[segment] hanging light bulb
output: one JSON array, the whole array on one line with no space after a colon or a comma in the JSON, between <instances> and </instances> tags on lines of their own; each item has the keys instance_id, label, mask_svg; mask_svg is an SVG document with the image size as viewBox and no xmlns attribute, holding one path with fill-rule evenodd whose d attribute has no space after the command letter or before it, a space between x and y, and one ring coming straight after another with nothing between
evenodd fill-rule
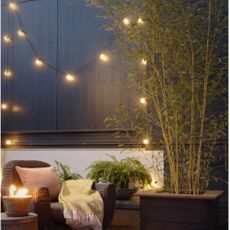
<instances>
[{"instance_id":1,"label":"hanging light bulb","mask_svg":"<svg viewBox=\"0 0 230 230\"><path fill-rule=\"evenodd\" d=\"M65 79L70 82L76 81L75 80L75 79L74 75L73 75L69 73L68 72L65 76Z\"/></svg>"},{"instance_id":2,"label":"hanging light bulb","mask_svg":"<svg viewBox=\"0 0 230 230\"><path fill-rule=\"evenodd\" d=\"M2 103L4 104L1 104L1 109L3 110L7 110L8 109L8 105L6 103Z\"/></svg>"},{"instance_id":3,"label":"hanging light bulb","mask_svg":"<svg viewBox=\"0 0 230 230\"><path fill-rule=\"evenodd\" d=\"M3 73L5 75L3 76L10 77L11 77L13 73L12 72L10 69L5 69Z\"/></svg>"},{"instance_id":4,"label":"hanging light bulb","mask_svg":"<svg viewBox=\"0 0 230 230\"><path fill-rule=\"evenodd\" d=\"M143 58L141 60L141 64L145 66L147 65L147 60Z\"/></svg>"},{"instance_id":5,"label":"hanging light bulb","mask_svg":"<svg viewBox=\"0 0 230 230\"><path fill-rule=\"evenodd\" d=\"M13 141L9 139L8 138L5 142L6 145L12 145L13 143Z\"/></svg>"},{"instance_id":6,"label":"hanging light bulb","mask_svg":"<svg viewBox=\"0 0 230 230\"><path fill-rule=\"evenodd\" d=\"M18 5L14 2L10 2L8 5L9 9L13 11L17 11L18 9Z\"/></svg>"},{"instance_id":7,"label":"hanging light bulb","mask_svg":"<svg viewBox=\"0 0 230 230\"><path fill-rule=\"evenodd\" d=\"M25 30L21 29L20 28L17 32L18 36L22 38L25 38L27 36L27 32Z\"/></svg>"},{"instance_id":8,"label":"hanging light bulb","mask_svg":"<svg viewBox=\"0 0 230 230\"><path fill-rule=\"evenodd\" d=\"M147 103L146 98L142 97L141 99L140 97L140 103L146 105Z\"/></svg>"},{"instance_id":9,"label":"hanging light bulb","mask_svg":"<svg viewBox=\"0 0 230 230\"><path fill-rule=\"evenodd\" d=\"M42 59L41 58L37 58L34 60L34 64L39 67L45 66L44 65L44 63Z\"/></svg>"},{"instance_id":10,"label":"hanging light bulb","mask_svg":"<svg viewBox=\"0 0 230 230\"><path fill-rule=\"evenodd\" d=\"M130 23L130 22L129 18L124 18L123 21L124 25L128 26Z\"/></svg>"},{"instance_id":11,"label":"hanging light bulb","mask_svg":"<svg viewBox=\"0 0 230 230\"><path fill-rule=\"evenodd\" d=\"M143 142L144 145L148 145L149 144L149 140L148 139L144 139Z\"/></svg>"},{"instance_id":12,"label":"hanging light bulb","mask_svg":"<svg viewBox=\"0 0 230 230\"><path fill-rule=\"evenodd\" d=\"M4 42L7 43L11 43L12 41L12 37L9 35L4 35L3 38Z\"/></svg>"},{"instance_id":13,"label":"hanging light bulb","mask_svg":"<svg viewBox=\"0 0 230 230\"><path fill-rule=\"evenodd\" d=\"M143 25L144 23L143 19L140 17L139 17L137 21L137 22L139 25Z\"/></svg>"},{"instance_id":14,"label":"hanging light bulb","mask_svg":"<svg viewBox=\"0 0 230 230\"><path fill-rule=\"evenodd\" d=\"M110 59L109 58L108 55L107 55L103 53L101 53L99 57L101 60L101 61L106 62Z\"/></svg>"}]
</instances>

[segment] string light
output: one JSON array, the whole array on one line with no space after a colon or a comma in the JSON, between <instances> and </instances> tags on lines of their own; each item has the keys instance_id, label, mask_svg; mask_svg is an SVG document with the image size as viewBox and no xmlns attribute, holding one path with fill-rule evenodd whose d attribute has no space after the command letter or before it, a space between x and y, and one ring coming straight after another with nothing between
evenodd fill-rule
<instances>
[{"instance_id":1,"label":"string light","mask_svg":"<svg viewBox=\"0 0 230 230\"><path fill-rule=\"evenodd\" d=\"M1 104L1 109L3 110L7 110L8 109L8 105L6 103L2 103L4 104Z\"/></svg>"},{"instance_id":2,"label":"string light","mask_svg":"<svg viewBox=\"0 0 230 230\"><path fill-rule=\"evenodd\" d=\"M141 60L141 64L146 66L147 64L147 60L143 58Z\"/></svg>"},{"instance_id":3,"label":"string light","mask_svg":"<svg viewBox=\"0 0 230 230\"><path fill-rule=\"evenodd\" d=\"M146 105L147 103L146 98L142 97L141 99L140 97L140 103Z\"/></svg>"},{"instance_id":4,"label":"string light","mask_svg":"<svg viewBox=\"0 0 230 230\"><path fill-rule=\"evenodd\" d=\"M18 5L14 2L10 2L8 5L9 9L13 11L17 11L18 9Z\"/></svg>"},{"instance_id":5,"label":"string light","mask_svg":"<svg viewBox=\"0 0 230 230\"><path fill-rule=\"evenodd\" d=\"M19 37L24 38L26 37L27 33L25 30L21 29L19 29L17 33Z\"/></svg>"},{"instance_id":6,"label":"string light","mask_svg":"<svg viewBox=\"0 0 230 230\"><path fill-rule=\"evenodd\" d=\"M34 60L34 64L39 67L45 66L44 65L44 63L42 59L41 58L37 58Z\"/></svg>"},{"instance_id":7,"label":"string light","mask_svg":"<svg viewBox=\"0 0 230 230\"><path fill-rule=\"evenodd\" d=\"M13 73L12 72L10 69L5 69L3 73L5 75L3 76L10 77L11 77Z\"/></svg>"},{"instance_id":8,"label":"string light","mask_svg":"<svg viewBox=\"0 0 230 230\"><path fill-rule=\"evenodd\" d=\"M103 62L107 62L109 59L108 55L107 55L103 53L101 53L99 57L100 57L100 58Z\"/></svg>"},{"instance_id":9,"label":"string light","mask_svg":"<svg viewBox=\"0 0 230 230\"><path fill-rule=\"evenodd\" d=\"M143 19L142 18L138 18L137 22L139 25L143 25L144 23Z\"/></svg>"},{"instance_id":10,"label":"string light","mask_svg":"<svg viewBox=\"0 0 230 230\"><path fill-rule=\"evenodd\" d=\"M143 142L144 145L148 145L149 144L149 140L148 139L144 139Z\"/></svg>"},{"instance_id":11,"label":"string light","mask_svg":"<svg viewBox=\"0 0 230 230\"><path fill-rule=\"evenodd\" d=\"M65 76L65 79L70 82L76 81L75 80L75 79L74 75L73 75L69 73L68 72Z\"/></svg>"},{"instance_id":12,"label":"string light","mask_svg":"<svg viewBox=\"0 0 230 230\"><path fill-rule=\"evenodd\" d=\"M7 43L11 43L12 41L12 37L9 35L4 35L3 40Z\"/></svg>"},{"instance_id":13,"label":"string light","mask_svg":"<svg viewBox=\"0 0 230 230\"><path fill-rule=\"evenodd\" d=\"M13 141L9 139L8 138L5 142L6 145L12 145L13 143Z\"/></svg>"},{"instance_id":14,"label":"string light","mask_svg":"<svg viewBox=\"0 0 230 230\"><path fill-rule=\"evenodd\" d=\"M130 23L130 22L129 18L124 18L123 21L124 25L128 26Z\"/></svg>"}]
</instances>

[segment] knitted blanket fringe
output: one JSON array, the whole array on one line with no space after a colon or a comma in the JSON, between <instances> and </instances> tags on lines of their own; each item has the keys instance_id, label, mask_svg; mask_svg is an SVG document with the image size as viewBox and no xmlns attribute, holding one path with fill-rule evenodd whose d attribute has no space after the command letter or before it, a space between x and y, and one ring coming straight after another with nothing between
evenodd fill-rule
<instances>
[{"instance_id":1,"label":"knitted blanket fringe","mask_svg":"<svg viewBox=\"0 0 230 230\"><path fill-rule=\"evenodd\" d=\"M86 213L79 211L81 210L76 209L72 211L68 209L64 209L64 216L66 219L66 223L74 229L75 228L87 226L93 226L94 230L102 230L102 226L96 215L92 213ZM77 224L76 222L77 219Z\"/></svg>"}]
</instances>

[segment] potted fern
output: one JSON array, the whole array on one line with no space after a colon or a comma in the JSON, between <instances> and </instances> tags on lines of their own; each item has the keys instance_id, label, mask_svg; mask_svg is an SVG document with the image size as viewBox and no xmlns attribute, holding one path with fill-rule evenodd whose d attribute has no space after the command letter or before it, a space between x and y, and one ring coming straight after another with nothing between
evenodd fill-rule
<instances>
[{"instance_id":1,"label":"potted fern","mask_svg":"<svg viewBox=\"0 0 230 230\"><path fill-rule=\"evenodd\" d=\"M133 193L137 191L137 187L130 187L131 183L136 184L138 183L138 187L143 187L147 184L151 183L151 177L148 171L140 161L136 158L131 158L131 157L120 160L117 160L114 156L110 156L111 160L106 160L93 162L88 168L89 170L87 177L93 179L98 182L109 182L114 184L116 188L116 197L118 200L129 199L132 197Z\"/></svg>"}]
</instances>

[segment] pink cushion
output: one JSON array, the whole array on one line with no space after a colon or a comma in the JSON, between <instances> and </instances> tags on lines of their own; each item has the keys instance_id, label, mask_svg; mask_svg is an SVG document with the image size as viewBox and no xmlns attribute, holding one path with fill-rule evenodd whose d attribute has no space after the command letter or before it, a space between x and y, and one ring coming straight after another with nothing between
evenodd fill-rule
<instances>
[{"instance_id":1,"label":"pink cushion","mask_svg":"<svg viewBox=\"0 0 230 230\"><path fill-rule=\"evenodd\" d=\"M20 178L23 185L24 186L29 188L32 187L37 187L44 186L48 187L50 195L51 200L57 200L58 195L60 191L61 186L60 185L55 168L51 167L31 168L27 168L16 166L16 170L19 175Z\"/></svg>"}]
</instances>

